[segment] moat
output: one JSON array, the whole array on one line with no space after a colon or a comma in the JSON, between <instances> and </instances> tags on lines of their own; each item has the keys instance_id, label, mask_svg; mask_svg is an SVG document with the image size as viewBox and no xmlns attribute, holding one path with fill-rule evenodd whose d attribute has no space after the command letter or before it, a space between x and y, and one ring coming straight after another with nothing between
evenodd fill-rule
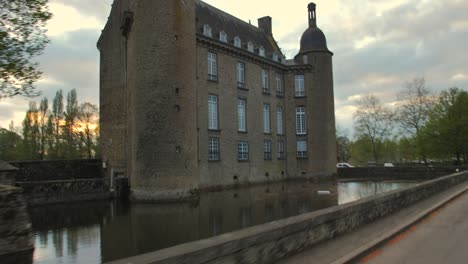
<instances>
[{"instance_id":1,"label":"moat","mask_svg":"<svg viewBox=\"0 0 468 264\"><path fill-rule=\"evenodd\" d=\"M100 263L127 257L217 235L228 232L332 206L349 202L380 193L411 186L417 184L410 182L342 182L337 184L327 183L290 182L210 193L202 193L198 202L183 204L131 204L127 202L109 201L63 204L43 206L30 209L35 238L34 263ZM330 191L329 195L320 195L317 191Z\"/></svg>"}]
</instances>

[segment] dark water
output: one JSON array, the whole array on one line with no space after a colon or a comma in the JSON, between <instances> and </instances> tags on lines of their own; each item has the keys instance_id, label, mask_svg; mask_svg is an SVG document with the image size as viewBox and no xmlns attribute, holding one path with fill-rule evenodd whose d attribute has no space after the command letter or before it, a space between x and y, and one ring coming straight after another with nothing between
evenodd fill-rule
<instances>
[{"instance_id":1,"label":"dark water","mask_svg":"<svg viewBox=\"0 0 468 264\"><path fill-rule=\"evenodd\" d=\"M267 186L258 186L244 189L202 194L198 203L188 204L132 204L121 202L90 202L43 206L29 209L35 233L35 242L34 263L100 263L135 255L180 244L263 223L352 201L378 193L412 185L415 183L363 182L354 182L334 184L319 184L296 182L293 183L275 184ZM332 195L318 195L317 190L328 190Z\"/></svg>"}]
</instances>

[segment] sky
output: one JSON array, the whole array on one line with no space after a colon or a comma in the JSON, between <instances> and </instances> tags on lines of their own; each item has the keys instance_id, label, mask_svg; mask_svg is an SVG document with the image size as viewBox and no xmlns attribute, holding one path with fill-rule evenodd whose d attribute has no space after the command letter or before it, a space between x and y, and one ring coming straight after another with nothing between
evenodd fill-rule
<instances>
[{"instance_id":1,"label":"sky","mask_svg":"<svg viewBox=\"0 0 468 264\"><path fill-rule=\"evenodd\" d=\"M468 38L468 0L448 0L444 1L426 0L316 0L318 26L326 35L328 47L333 53L335 105L336 124L352 135L353 112L359 99L371 93L378 97L384 104L394 105L397 93L404 88L405 83L415 78L424 77L429 88L435 93L454 86L468 90ZM36 84L38 88L50 101L58 89L63 89L64 93L76 87L80 103L86 101L99 105L99 53L95 45L109 14L112 0L49 0L50 10L54 16L47 26L49 36L51 43L37 60L43 73L42 79ZM288 60L298 53L300 37L307 27L307 8L308 0L281 1L277 0L204 0L210 4L256 26L257 18L269 15L273 20L273 33ZM13 119L16 127L20 125L30 100L41 100L20 97L0 100L0 127L7 127Z\"/></svg>"}]
</instances>

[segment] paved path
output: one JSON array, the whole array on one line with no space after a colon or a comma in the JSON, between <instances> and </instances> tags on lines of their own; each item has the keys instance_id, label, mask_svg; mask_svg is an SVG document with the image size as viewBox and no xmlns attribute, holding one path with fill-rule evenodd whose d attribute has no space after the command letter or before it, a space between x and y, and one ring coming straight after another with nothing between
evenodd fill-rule
<instances>
[{"instance_id":1,"label":"paved path","mask_svg":"<svg viewBox=\"0 0 468 264\"><path fill-rule=\"evenodd\" d=\"M468 263L468 194L466 193L442 208L432 213L422 221L415 225L405 232L393 238L382 247L375 250L360 262L363 263L382 264L391 263L408 263L415 264L422 263L426 264L437 263L458 263L463 264Z\"/></svg>"},{"instance_id":2,"label":"paved path","mask_svg":"<svg viewBox=\"0 0 468 264\"><path fill-rule=\"evenodd\" d=\"M329 263L346 263L350 260L354 260L353 256L357 256L375 246L377 242L388 238L398 230L413 223L423 215L437 206L445 203L456 195L465 192L464 194L451 201L439 210L434 212L415 227L411 227L409 231L390 240L388 245L373 251L362 260L372 263L457 263L468 264L468 192L468 181L467 181L404 209L391 215L331 240L317 245L294 256L276 262L282 264Z\"/></svg>"}]
</instances>

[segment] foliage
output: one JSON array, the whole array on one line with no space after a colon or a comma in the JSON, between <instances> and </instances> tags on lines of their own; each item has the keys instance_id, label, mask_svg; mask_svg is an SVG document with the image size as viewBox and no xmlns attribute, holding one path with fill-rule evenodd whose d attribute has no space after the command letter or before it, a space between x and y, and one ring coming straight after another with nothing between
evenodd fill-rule
<instances>
[{"instance_id":1,"label":"foliage","mask_svg":"<svg viewBox=\"0 0 468 264\"><path fill-rule=\"evenodd\" d=\"M363 139L369 142L371 148L370 152L374 161L378 163L381 158L381 154L383 143L391 137L394 126L394 113L387 107L380 103L379 99L373 95L369 95L360 100L360 101L356 111L354 114L354 118L355 124L354 123L355 137L358 138Z\"/></svg>"},{"instance_id":2,"label":"foliage","mask_svg":"<svg viewBox=\"0 0 468 264\"><path fill-rule=\"evenodd\" d=\"M10 130L0 129L0 159L11 160L63 159L94 158L99 150L99 143L98 109L96 105L86 102L78 105L77 95L75 90L70 91L67 96L67 103L65 111L63 105L63 94L60 89L53 98L52 109L49 109L48 99L44 98L40 101L39 108L35 101L30 102L29 107L22 124L22 137L13 132L13 125Z\"/></svg>"},{"instance_id":3,"label":"foliage","mask_svg":"<svg viewBox=\"0 0 468 264\"><path fill-rule=\"evenodd\" d=\"M38 64L32 61L32 58L38 55L42 52L49 41L46 37L44 27L46 23L52 16L47 7L48 0L0 0L0 98L18 95L34 96L38 94L33 85L41 76L41 72L37 69Z\"/></svg>"}]
</instances>

